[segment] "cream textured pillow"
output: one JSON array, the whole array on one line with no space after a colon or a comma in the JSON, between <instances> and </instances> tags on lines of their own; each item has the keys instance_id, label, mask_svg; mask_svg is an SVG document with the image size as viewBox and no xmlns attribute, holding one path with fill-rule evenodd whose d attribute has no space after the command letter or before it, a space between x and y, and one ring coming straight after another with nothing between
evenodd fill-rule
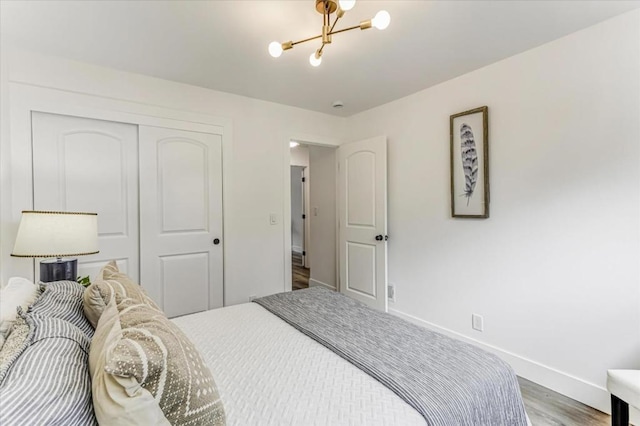
<instances>
[{"instance_id":1,"label":"cream textured pillow","mask_svg":"<svg viewBox=\"0 0 640 426\"><path fill-rule=\"evenodd\" d=\"M107 361L107 349L117 344L121 337L122 332L115 300L106 306L100 319L90 346L89 361L89 367L92 379L92 395L95 415L100 424L119 425L166 425L170 424L151 393L145 389L132 377L121 377L106 373L105 368Z\"/></svg>"},{"instance_id":2,"label":"cream textured pillow","mask_svg":"<svg viewBox=\"0 0 640 426\"><path fill-rule=\"evenodd\" d=\"M115 279L113 273L109 279L91 284L97 289L95 294L103 297L101 314L91 346L89 359L96 416L100 424L178 424L188 426L225 424L225 413L211 373L195 347L178 327L167 319L163 312L126 276ZM130 288L131 284L138 288Z\"/></svg>"},{"instance_id":3,"label":"cream textured pillow","mask_svg":"<svg viewBox=\"0 0 640 426\"><path fill-rule=\"evenodd\" d=\"M109 300L114 296L117 305L125 299L131 299L137 303L143 303L148 305L158 311L162 311L160 309L139 285L130 279L126 274L119 272L118 268L115 261L111 261L103 267L94 280L93 284L88 287L84 293L84 314L93 326L95 328Z\"/></svg>"}]
</instances>

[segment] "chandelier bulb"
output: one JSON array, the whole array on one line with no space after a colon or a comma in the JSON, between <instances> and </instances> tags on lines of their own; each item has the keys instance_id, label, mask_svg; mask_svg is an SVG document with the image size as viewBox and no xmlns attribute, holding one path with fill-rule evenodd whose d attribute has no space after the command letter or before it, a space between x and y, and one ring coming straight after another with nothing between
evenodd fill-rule
<instances>
[{"instance_id":1,"label":"chandelier bulb","mask_svg":"<svg viewBox=\"0 0 640 426\"><path fill-rule=\"evenodd\" d=\"M339 4L340 8L344 11L348 11L352 9L354 7L356 0L339 0Z\"/></svg>"},{"instance_id":2,"label":"chandelier bulb","mask_svg":"<svg viewBox=\"0 0 640 426\"><path fill-rule=\"evenodd\" d=\"M280 57L283 51L282 44L276 41L274 41L270 43L268 48L269 52L272 57L276 58Z\"/></svg>"},{"instance_id":3,"label":"chandelier bulb","mask_svg":"<svg viewBox=\"0 0 640 426\"><path fill-rule=\"evenodd\" d=\"M320 54L319 50L314 53L311 54L309 58L309 61L312 66L316 67L320 65L322 61L321 52Z\"/></svg>"},{"instance_id":4,"label":"chandelier bulb","mask_svg":"<svg viewBox=\"0 0 640 426\"><path fill-rule=\"evenodd\" d=\"M372 26L380 30L384 30L385 29L389 26L391 18L389 13L384 10L380 10L371 21Z\"/></svg>"}]
</instances>

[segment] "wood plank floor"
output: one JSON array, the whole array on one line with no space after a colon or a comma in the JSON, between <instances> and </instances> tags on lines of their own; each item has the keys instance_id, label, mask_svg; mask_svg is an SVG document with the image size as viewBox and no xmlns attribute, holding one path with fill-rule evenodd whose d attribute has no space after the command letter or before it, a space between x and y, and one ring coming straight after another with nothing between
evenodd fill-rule
<instances>
[{"instance_id":1,"label":"wood plank floor","mask_svg":"<svg viewBox=\"0 0 640 426\"><path fill-rule=\"evenodd\" d=\"M610 416L567 397L530 381L519 377L520 386L527 413L533 426L610 426ZM292 252L292 286L293 290L308 288L309 282L310 270L302 266L302 255Z\"/></svg>"},{"instance_id":2,"label":"wood plank floor","mask_svg":"<svg viewBox=\"0 0 640 426\"><path fill-rule=\"evenodd\" d=\"M302 256L298 253L292 252L292 289L295 290L304 289L309 287L310 270L302 266Z\"/></svg>"},{"instance_id":3,"label":"wood plank floor","mask_svg":"<svg viewBox=\"0 0 640 426\"><path fill-rule=\"evenodd\" d=\"M531 421L533 426L606 426L610 425L610 416L556 392L527 380L519 377L520 386L527 413Z\"/></svg>"}]
</instances>

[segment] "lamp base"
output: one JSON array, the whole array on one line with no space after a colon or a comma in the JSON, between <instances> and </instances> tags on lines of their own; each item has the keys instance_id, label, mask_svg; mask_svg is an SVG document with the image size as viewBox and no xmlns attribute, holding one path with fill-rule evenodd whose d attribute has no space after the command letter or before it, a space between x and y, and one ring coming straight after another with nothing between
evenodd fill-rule
<instances>
[{"instance_id":1,"label":"lamp base","mask_svg":"<svg viewBox=\"0 0 640 426\"><path fill-rule=\"evenodd\" d=\"M58 258L56 259L44 260L40 262L40 281L47 283L48 282L60 281L64 280L71 281L76 281L77 277L77 259L62 259Z\"/></svg>"}]
</instances>

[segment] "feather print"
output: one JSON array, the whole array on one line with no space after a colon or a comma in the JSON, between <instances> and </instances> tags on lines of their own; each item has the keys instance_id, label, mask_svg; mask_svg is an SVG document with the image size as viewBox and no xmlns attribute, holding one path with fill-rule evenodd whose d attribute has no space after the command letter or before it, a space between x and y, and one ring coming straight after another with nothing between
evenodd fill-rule
<instances>
[{"instance_id":1,"label":"feather print","mask_svg":"<svg viewBox=\"0 0 640 426\"><path fill-rule=\"evenodd\" d=\"M465 178L465 182L464 195L467 199L467 205L469 205L469 201L474 192L477 180L478 172L478 160L476 146L472 129L469 125L463 123L460 128L462 165Z\"/></svg>"}]
</instances>

